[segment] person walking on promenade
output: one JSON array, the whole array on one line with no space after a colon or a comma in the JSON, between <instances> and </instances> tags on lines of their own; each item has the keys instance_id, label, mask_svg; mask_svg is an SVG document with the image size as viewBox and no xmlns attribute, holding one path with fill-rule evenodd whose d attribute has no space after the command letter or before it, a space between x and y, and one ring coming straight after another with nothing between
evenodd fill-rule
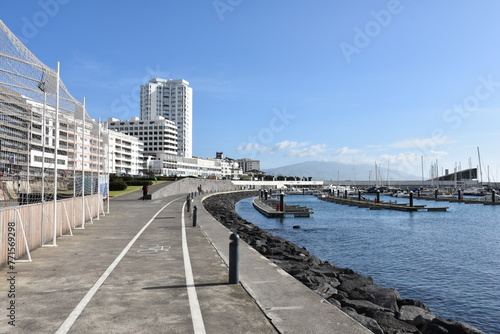
<instances>
[{"instance_id":1,"label":"person walking on promenade","mask_svg":"<svg viewBox=\"0 0 500 334\"><path fill-rule=\"evenodd\" d=\"M142 189L143 193L143 201L145 201L148 193L148 187L147 185L143 185Z\"/></svg>"}]
</instances>

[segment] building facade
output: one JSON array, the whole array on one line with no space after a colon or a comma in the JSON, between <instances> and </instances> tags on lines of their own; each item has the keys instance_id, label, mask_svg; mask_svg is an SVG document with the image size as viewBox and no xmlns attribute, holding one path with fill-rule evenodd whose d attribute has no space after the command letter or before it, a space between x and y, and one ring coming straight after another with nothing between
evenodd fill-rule
<instances>
[{"instance_id":1,"label":"building facade","mask_svg":"<svg viewBox=\"0 0 500 334\"><path fill-rule=\"evenodd\" d=\"M236 160L242 169L244 173L251 171L260 171L260 161L258 160L254 160L246 158L244 159L240 159Z\"/></svg>"},{"instance_id":2,"label":"building facade","mask_svg":"<svg viewBox=\"0 0 500 334\"><path fill-rule=\"evenodd\" d=\"M118 131L108 130L107 135L108 133L109 157L108 156L109 166L108 172L113 174L122 175L141 176L145 174L145 163L143 155L143 143L137 138Z\"/></svg>"},{"instance_id":3,"label":"building facade","mask_svg":"<svg viewBox=\"0 0 500 334\"><path fill-rule=\"evenodd\" d=\"M109 118L107 122L107 127L112 130L118 131L135 137L143 143L143 153L145 157L151 156L154 157L161 155L177 155L177 149L178 145L177 136L177 129L175 123L166 119L161 116L154 116L150 119L140 119L136 117L132 117L129 121L123 121L113 118Z\"/></svg>"},{"instance_id":4,"label":"building facade","mask_svg":"<svg viewBox=\"0 0 500 334\"><path fill-rule=\"evenodd\" d=\"M152 120L156 116L160 116L173 122L177 128L178 142L176 155L180 157L192 158L192 129L193 125L192 114L192 89L187 81L182 79L176 80L155 78L140 87L140 118L143 120Z\"/></svg>"}]
</instances>

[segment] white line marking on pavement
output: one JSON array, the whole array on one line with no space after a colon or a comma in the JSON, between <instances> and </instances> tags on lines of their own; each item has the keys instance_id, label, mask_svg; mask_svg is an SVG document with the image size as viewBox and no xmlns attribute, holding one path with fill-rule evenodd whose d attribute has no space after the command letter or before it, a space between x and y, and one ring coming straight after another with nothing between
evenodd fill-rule
<instances>
[{"instance_id":1,"label":"white line marking on pavement","mask_svg":"<svg viewBox=\"0 0 500 334\"><path fill-rule=\"evenodd\" d=\"M187 289L194 330L194 334L204 334L206 333L200 307L194 282L187 241L185 226L184 210L186 203L185 201L182 210L181 220L182 230L182 244L184 263Z\"/></svg>"},{"instance_id":2,"label":"white line marking on pavement","mask_svg":"<svg viewBox=\"0 0 500 334\"><path fill-rule=\"evenodd\" d=\"M154 220L158 215L163 210L172 203L184 197L180 197L171 201L161 208L151 219L135 236L122 251L118 256L96 282L79 303L64 322L59 328L56 334L66 334L72 326L100 287L122 259L130 249L136 241L145 230Z\"/></svg>"}]
</instances>

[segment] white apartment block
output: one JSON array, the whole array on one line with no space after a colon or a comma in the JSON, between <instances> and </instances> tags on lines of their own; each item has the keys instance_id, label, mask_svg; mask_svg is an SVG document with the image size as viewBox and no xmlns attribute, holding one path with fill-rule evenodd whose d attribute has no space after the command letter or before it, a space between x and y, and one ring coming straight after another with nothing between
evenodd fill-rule
<instances>
[{"instance_id":1,"label":"white apartment block","mask_svg":"<svg viewBox=\"0 0 500 334\"><path fill-rule=\"evenodd\" d=\"M161 155L177 155L177 148L178 144L177 139L177 129L175 124L161 116L154 116L150 119L140 119L136 117L132 117L129 121L123 121L113 118L108 119L107 124L108 128L117 131L133 136L143 143L143 153L145 157L151 156L154 157Z\"/></svg>"},{"instance_id":2,"label":"white apartment block","mask_svg":"<svg viewBox=\"0 0 500 334\"><path fill-rule=\"evenodd\" d=\"M178 80L153 78L147 83L141 86L140 99L140 118L143 120L150 120L157 116L161 116L173 122L177 128L178 139L177 156L191 158L192 156L192 129L193 125L192 114L192 89L189 85L188 81L181 79Z\"/></svg>"},{"instance_id":3,"label":"white apartment block","mask_svg":"<svg viewBox=\"0 0 500 334\"><path fill-rule=\"evenodd\" d=\"M145 165L143 155L143 143L137 138L118 131L108 130L109 158L109 165L108 172L120 175L129 175L136 176L143 175L145 170Z\"/></svg>"}]
</instances>

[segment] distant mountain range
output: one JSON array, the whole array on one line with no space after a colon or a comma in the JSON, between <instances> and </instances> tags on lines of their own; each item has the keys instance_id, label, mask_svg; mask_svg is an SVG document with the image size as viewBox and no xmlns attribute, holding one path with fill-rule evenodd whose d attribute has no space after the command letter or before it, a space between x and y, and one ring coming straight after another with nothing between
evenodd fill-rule
<instances>
[{"instance_id":1,"label":"distant mountain range","mask_svg":"<svg viewBox=\"0 0 500 334\"><path fill-rule=\"evenodd\" d=\"M320 161L309 161L275 168L267 169L262 170L268 175L272 175L276 176L280 175L285 176L310 177L314 180L323 181L329 181L364 180L375 180L375 166L365 164L351 165L336 162ZM419 176L413 175L396 170L389 169L389 174L387 168L380 167L379 178L386 182L388 176L391 181L404 180L420 180Z\"/></svg>"}]
</instances>

